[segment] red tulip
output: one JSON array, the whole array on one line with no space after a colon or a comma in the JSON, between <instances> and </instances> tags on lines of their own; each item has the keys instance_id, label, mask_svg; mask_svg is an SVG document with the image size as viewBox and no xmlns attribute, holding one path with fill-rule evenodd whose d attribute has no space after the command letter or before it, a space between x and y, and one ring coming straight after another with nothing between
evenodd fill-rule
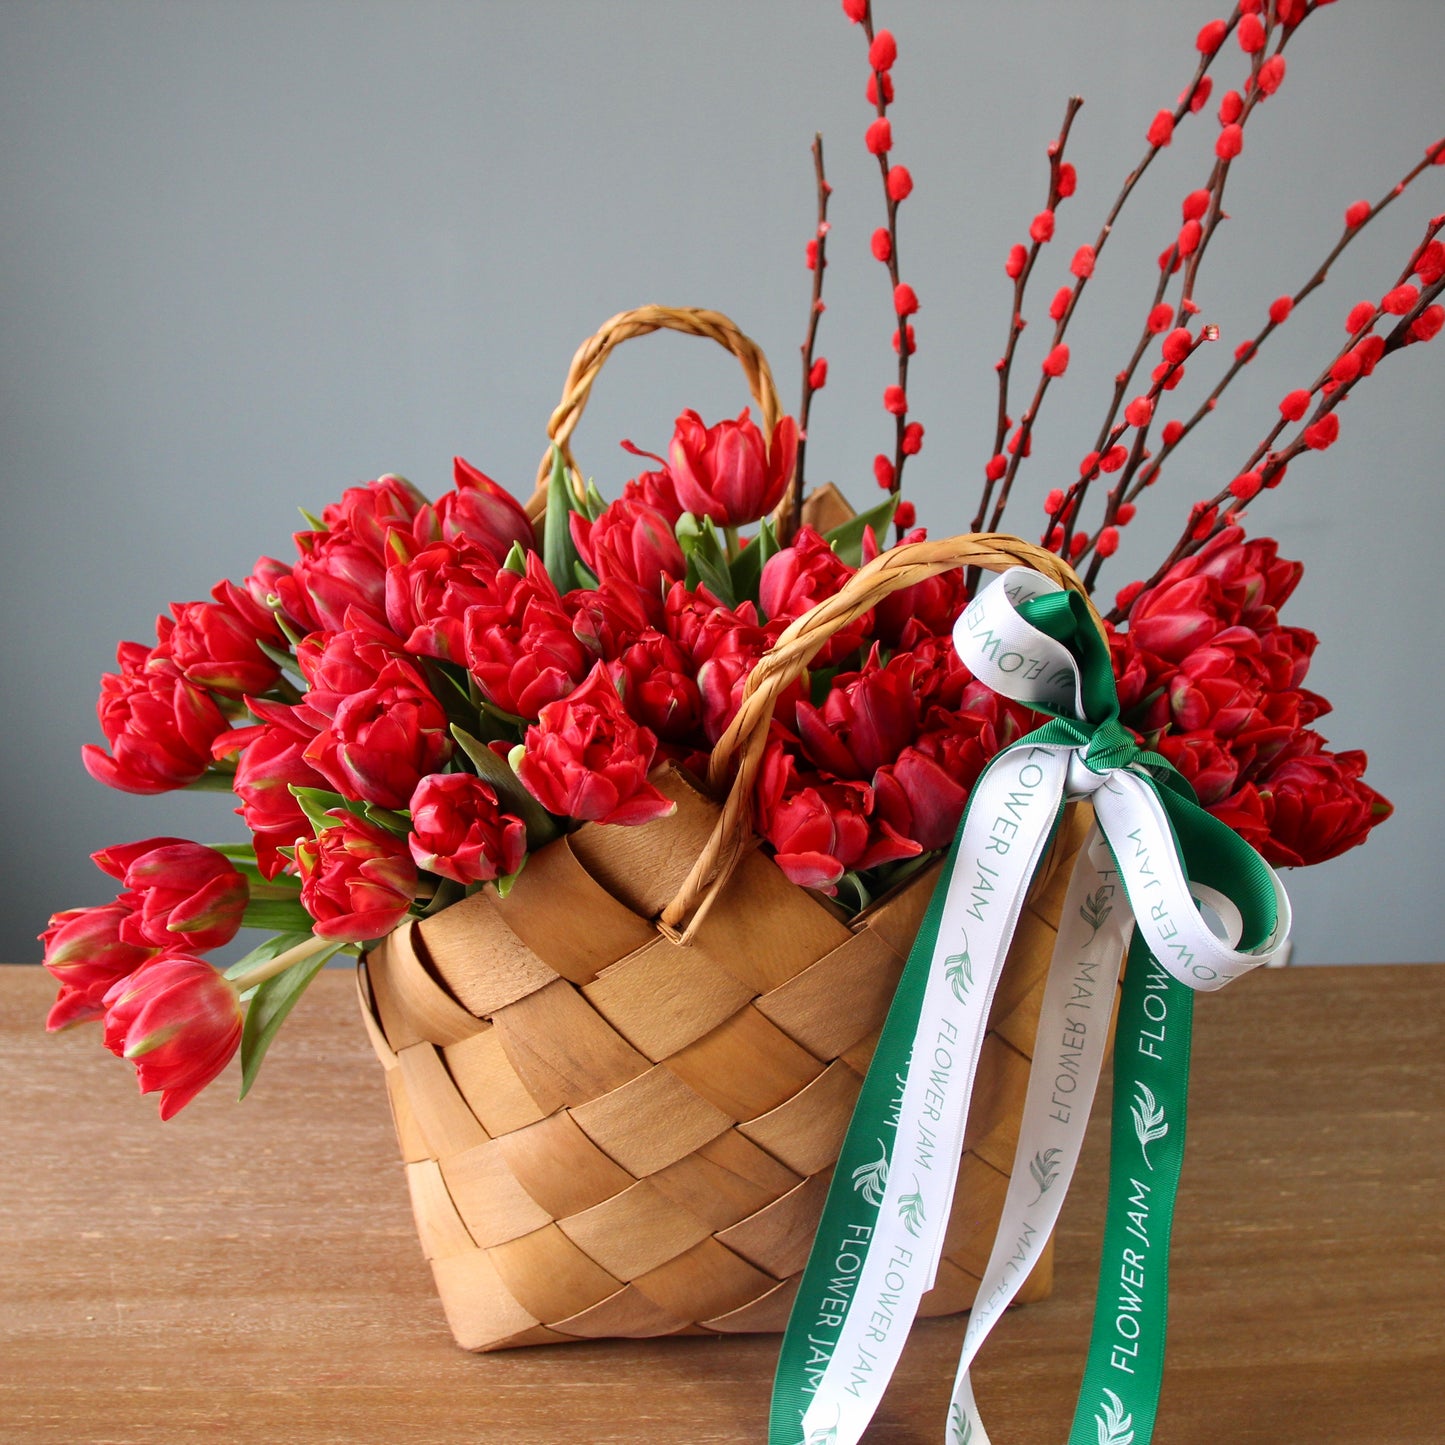
<instances>
[{"instance_id":1,"label":"red tulip","mask_svg":"<svg viewBox=\"0 0 1445 1445\"><path fill-rule=\"evenodd\" d=\"M344 797L376 803L387 808L405 808L419 779L443 766L453 751L446 714L415 667L403 658L392 658L382 667L373 686L345 697L337 707L329 727L320 732L307 747L303 757Z\"/></svg>"},{"instance_id":2,"label":"red tulip","mask_svg":"<svg viewBox=\"0 0 1445 1445\"><path fill-rule=\"evenodd\" d=\"M675 805L646 780L657 746L653 733L629 717L605 668L600 664L572 695L542 707L539 721L526 730L525 753L516 769L526 788L551 812L575 819L627 825L642 824L674 812Z\"/></svg>"},{"instance_id":3,"label":"red tulip","mask_svg":"<svg viewBox=\"0 0 1445 1445\"><path fill-rule=\"evenodd\" d=\"M516 543L525 551L534 551L536 547L535 531L522 506L504 488L459 456L453 462L455 490L440 497L433 507L422 510L413 526L413 534L421 543L443 540L454 543L469 542L482 548L500 567Z\"/></svg>"},{"instance_id":4,"label":"red tulip","mask_svg":"<svg viewBox=\"0 0 1445 1445\"><path fill-rule=\"evenodd\" d=\"M1394 806L1362 780L1367 761L1365 753L1357 750L1334 754L1327 751L1317 733L1305 733L1298 741L1299 749L1277 764L1257 785L1269 819L1269 840L1261 850L1267 860L1279 866L1300 866L1326 861L1364 842L1371 829L1391 815Z\"/></svg>"},{"instance_id":5,"label":"red tulip","mask_svg":"<svg viewBox=\"0 0 1445 1445\"><path fill-rule=\"evenodd\" d=\"M296 711L298 718L319 732L347 697L374 687L389 662L405 656L399 639L384 626L363 615L352 613L349 626L339 632L315 631L303 638L296 648L297 662L310 687L303 704ZM252 711L261 716L271 716L264 705L259 711L253 704Z\"/></svg>"},{"instance_id":6,"label":"red tulip","mask_svg":"<svg viewBox=\"0 0 1445 1445\"><path fill-rule=\"evenodd\" d=\"M160 1117L170 1119L222 1071L239 1046L244 1018L236 990L220 973L201 960L181 954L161 954L115 984L105 996L104 1042L108 1050L135 1063L141 1093L161 1091Z\"/></svg>"},{"instance_id":7,"label":"red tulip","mask_svg":"<svg viewBox=\"0 0 1445 1445\"><path fill-rule=\"evenodd\" d=\"M138 946L121 937L121 928L130 915L130 907L118 902L105 906L74 909L54 914L40 938L45 946L44 965L62 986L47 1019L47 1029L56 1030L77 1022L102 1016L104 996L113 984L132 973L156 951L151 946Z\"/></svg>"},{"instance_id":8,"label":"red tulip","mask_svg":"<svg viewBox=\"0 0 1445 1445\"><path fill-rule=\"evenodd\" d=\"M914 740L919 721L911 655L901 654L880 667L876 649L861 672L836 678L820 709L802 700L795 706L797 728L805 753L818 767L837 776L870 781L878 768L897 759L902 749Z\"/></svg>"},{"instance_id":9,"label":"red tulip","mask_svg":"<svg viewBox=\"0 0 1445 1445\"><path fill-rule=\"evenodd\" d=\"M418 882L417 869L404 842L379 826L339 808L325 815L336 822L321 829L318 837L297 842L296 859L302 881L301 902L315 921L314 934L332 940L367 941L382 937L401 923L415 897Z\"/></svg>"},{"instance_id":10,"label":"red tulip","mask_svg":"<svg viewBox=\"0 0 1445 1445\"><path fill-rule=\"evenodd\" d=\"M698 732L702 706L700 692L689 660L679 645L663 635L649 631L624 651L614 666L613 675L628 712L663 741L681 743L689 740Z\"/></svg>"},{"instance_id":11,"label":"red tulip","mask_svg":"<svg viewBox=\"0 0 1445 1445\"><path fill-rule=\"evenodd\" d=\"M245 878L219 851L184 839L160 837L104 849L92 854L93 861L105 872L122 882L126 890L117 901L132 911L120 926L121 937L131 944L203 952L229 942L238 930L250 894Z\"/></svg>"},{"instance_id":12,"label":"red tulip","mask_svg":"<svg viewBox=\"0 0 1445 1445\"><path fill-rule=\"evenodd\" d=\"M121 673L103 675L97 714L111 754L90 743L81 749L85 769L99 781L122 792L156 794L188 786L203 775L212 761L212 744L229 726L215 702L204 690L187 681L173 663L138 643L121 642L117 655Z\"/></svg>"},{"instance_id":13,"label":"red tulip","mask_svg":"<svg viewBox=\"0 0 1445 1445\"><path fill-rule=\"evenodd\" d=\"M809 611L816 603L836 594L854 574L854 569L837 556L824 538L811 527L801 526L792 545L779 551L762 566L759 588L761 609L771 622L789 622ZM835 664L859 649L871 630L871 613L833 634L818 653L815 664L819 669Z\"/></svg>"},{"instance_id":14,"label":"red tulip","mask_svg":"<svg viewBox=\"0 0 1445 1445\"><path fill-rule=\"evenodd\" d=\"M380 622L385 618L385 562L383 552L347 531L312 532L294 534L299 556L289 576L277 579L278 595L287 614L299 620L306 628L339 631L347 626L349 610L355 609Z\"/></svg>"},{"instance_id":15,"label":"red tulip","mask_svg":"<svg viewBox=\"0 0 1445 1445\"><path fill-rule=\"evenodd\" d=\"M770 441L765 442L746 407L736 421L723 421L709 429L695 411L687 410L678 418L669 453L673 480L679 501L686 510L722 526L736 526L758 520L777 506L791 478L796 458L798 436L795 422L789 417L780 418Z\"/></svg>"},{"instance_id":16,"label":"red tulip","mask_svg":"<svg viewBox=\"0 0 1445 1445\"><path fill-rule=\"evenodd\" d=\"M898 836L886 819L869 822L874 800L873 789L860 782L828 781L820 777L799 778L794 758L775 740L765 755L755 794L758 829L775 850L775 862L794 883L832 893L838 880L850 869L866 869L919 853L918 844Z\"/></svg>"},{"instance_id":17,"label":"red tulip","mask_svg":"<svg viewBox=\"0 0 1445 1445\"><path fill-rule=\"evenodd\" d=\"M321 517L328 536L355 541L380 558L384 558L387 533L394 528L408 529L426 503L426 499L411 483L396 475L385 475L379 479L346 489L339 501L324 508Z\"/></svg>"},{"instance_id":18,"label":"red tulip","mask_svg":"<svg viewBox=\"0 0 1445 1445\"><path fill-rule=\"evenodd\" d=\"M468 606L497 603L498 593L494 580L499 565L485 547L465 538L452 542L435 542L405 560L394 560L387 570L385 584L386 617L391 627L404 642L407 652L461 664L465 661L463 620Z\"/></svg>"},{"instance_id":19,"label":"red tulip","mask_svg":"<svg viewBox=\"0 0 1445 1445\"><path fill-rule=\"evenodd\" d=\"M264 692L273 687L281 672L277 664L261 650L260 641L284 649L287 644L273 613L227 580L212 589L213 602L171 603L173 625L166 628L161 647L191 683L234 697Z\"/></svg>"},{"instance_id":20,"label":"red tulip","mask_svg":"<svg viewBox=\"0 0 1445 1445\"><path fill-rule=\"evenodd\" d=\"M570 694L589 673L596 655L578 639L561 599L536 554L531 553L525 578L503 570L496 575L499 602L469 607L464 620L464 646L468 668L490 700L504 711L523 718L536 718L544 706Z\"/></svg>"},{"instance_id":21,"label":"red tulip","mask_svg":"<svg viewBox=\"0 0 1445 1445\"><path fill-rule=\"evenodd\" d=\"M461 884L489 881L515 872L521 865L526 852L526 827L519 818L501 811L494 788L469 772L428 775L419 782L410 802L413 829L407 844L416 866Z\"/></svg>"},{"instance_id":22,"label":"red tulip","mask_svg":"<svg viewBox=\"0 0 1445 1445\"><path fill-rule=\"evenodd\" d=\"M327 780L305 760L305 751L317 733L299 717L301 710L278 704L266 707L266 722L231 735L241 752L232 785L242 804L237 810L252 833L258 864L265 879L274 878L287 867L288 860L278 852L311 835L311 825L290 787L327 788Z\"/></svg>"},{"instance_id":23,"label":"red tulip","mask_svg":"<svg viewBox=\"0 0 1445 1445\"><path fill-rule=\"evenodd\" d=\"M570 619L573 636L591 654L610 661L617 659L635 642L651 629L651 603L631 584L608 579L594 589L577 588L560 599L563 610Z\"/></svg>"},{"instance_id":24,"label":"red tulip","mask_svg":"<svg viewBox=\"0 0 1445 1445\"><path fill-rule=\"evenodd\" d=\"M1241 769L1237 759L1212 730L1170 733L1158 740L1156 750L1169 761L1192 786L1201 804L1207 807L1224 802L1236 787Z\"/></svg>"},{"instance_id":25,"label":"red tulip","mask_svg":"<svg viewBox=\"0 0 1445 1445\"><path fill-rule=\"evenodd\" d=\"M643 502L625 496L610 504L594 522L578 511L569 515L572 538L582 559L600 580L635 586L648 601L659 607L667 589L686 575L686 561L667 516Z\"/></svg>"}]
</instances>

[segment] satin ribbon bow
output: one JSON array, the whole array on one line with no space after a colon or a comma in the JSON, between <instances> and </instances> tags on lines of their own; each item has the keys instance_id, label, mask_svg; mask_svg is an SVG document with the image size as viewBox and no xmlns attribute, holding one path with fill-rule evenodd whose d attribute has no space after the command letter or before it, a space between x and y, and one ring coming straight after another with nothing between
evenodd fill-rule
<instances>
[{"instance_id":1,"label":"satin ribbon bow","mask_svg":"<svg viewBox=\"0 0 1445 1445\"><path fill-rule=\"evenodd\" d=\"M1073 867L1043 1000L1020 1133L994 1248L975 1297L944 1431L945 1445L988 1445L967 1375L971 1360L1047 1243L1074 1170L1107 1045L1108 1027L1125 947L1134 936L1117 1025L1110 1204L1093 1341L1069 1445L1146 1445L1152 1432L1163 1360L1169 1230L1183 1145L1193 991L1212 990L1275 956L1289 931L1289 904L1275 873L1248 844L1200 807L1187 781L1159 754L1141 748L1121 721L1107 646L1082 599L1027 568L1007 571L957 619L954 644L974 677L1051 719L993 759L975 785L898 988L845 1139L781 1350L771 1413L769 1445L855 1445L882 1397L921 1299L939 1269L963 1147L968 1108L993 998L1027 890L1069 800L1090 800L1097 820Z\"/></svg>"}]
</instances>

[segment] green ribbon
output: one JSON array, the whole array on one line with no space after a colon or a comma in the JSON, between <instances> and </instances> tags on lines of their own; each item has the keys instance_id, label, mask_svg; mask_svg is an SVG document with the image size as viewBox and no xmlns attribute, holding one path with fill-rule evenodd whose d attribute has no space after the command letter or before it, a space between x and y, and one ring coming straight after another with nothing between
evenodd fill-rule
<instances>
[{"instance_id":1,"label":"green ribbon","mask_svg":"<svg viewBox=\"0 0 1445 1445\"><path fill-rule=\"evenodd\" d=\"M1089 1359L1069 1445L1149 1445L1157 1412L1167 1321L1167 1256L1183 1150L1194 990L1174 978L1150 953L1136 928L1124 982L1115 1042L1115 1090L1108 1218ZM1121 720L1109 652L1081 596L1061 591L1032 598L1015 609L1034 628L1067 647L1077 665L1082 718L1029 698L1028 703L1051 719L1004 751L1043 746L1072 748L1088 770L1100 775L1125 769L1151 787L1164 812L1184 877L1222 893L1238 908L1243 928L1236 949L1253 952L1274 934L1279 921L1279 898L1271 872L1254 849L1202 808L1187 780L1161 755L1140 746ZM837 1330L817 1338L816 1301L826 1294L836 1248L851 1242L862 1252L877 1216L856 1184L864 1170L892 1156L889 1115L909 1060L948 889L968 815L967 807L893 1000L839 1157L816 1239L780 1354L770 1417L769 1445L800 1445L798 1423L809 1402Z\"/></svg>"}]
</instances>

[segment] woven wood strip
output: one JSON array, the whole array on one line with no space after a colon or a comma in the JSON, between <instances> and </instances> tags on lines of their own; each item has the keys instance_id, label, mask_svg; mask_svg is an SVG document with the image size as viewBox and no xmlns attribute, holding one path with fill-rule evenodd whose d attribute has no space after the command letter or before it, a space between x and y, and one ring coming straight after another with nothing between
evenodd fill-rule
<instances>
[{"instance_id":1,"label":"woven wood strip","mask_svg":"<svg viewBox=\"0 0 1445 1445\"><path fill-rule=\"evenodd\" d=\"M550 871L549 908L583 932L600 888L608 889L606 946L584 962L571 943L571 971L587 977L606 952L623 950L580 985L535 952L542 924L520 923L526 942L497 908L460 905L414 927L402 948L390 941L368 955L361 993L384 1065L421 1235L454 1336L467 1348L487 1350L577 1339L780 1329L785 1322L833 1163L900 968L935 881L930 869L847 926L753 851L745 868L777 875L751 887L769 903L752 927L781 940L743 961L746 933L727 909L704 918L690 946L650 923L646 943L633 948L638 890L619 900L591 867L616 867L615 837L637 867L636 841L652 830L585 827L567 841L567 855ZM923 1303L925 1315L966 1309L987 1258L1010 1167L1056 912L1071 858L1087 828L1087 809L1070 811L997 993L938 1281ZM686 835L706 838L721 810L673 768L654 777L678 798ZM1024 1288L1026 1297L1047 1293L1051 1266L1045 1261ZM489 978L487 952L464 961L460 951L479 934L498 971ZM470 1011L459 992L496 1001L485 1018ZM471 1033L456 1038L465 1012ZM744 887L741 867L727 886Z\"/></svg>"}]
</instances>

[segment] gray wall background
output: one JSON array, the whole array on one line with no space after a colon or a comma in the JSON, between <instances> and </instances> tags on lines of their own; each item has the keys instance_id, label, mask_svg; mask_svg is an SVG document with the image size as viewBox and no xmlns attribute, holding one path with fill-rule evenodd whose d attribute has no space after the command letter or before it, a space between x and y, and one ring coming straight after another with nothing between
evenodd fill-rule
<instances>
[{"instance_id":1,"label":"gray wall background","mask_svg":"<svg viewBox=\"0 0 1445 1445\"><path fill-rule=\"evenodd\" d=\"M572 349L613 311L650 301L722 308L766 347L792 406L811 279L801 263L815 208L808 145L825 132L835 223L820 348L832 370L814 413L808 473L871 501L870 459L892 432L877 399L892 375L888 288L866 245L882 211L876 169L863 148L865 47L832 0L528 0L524 3L350 0L8 0L0 9L0 436L4 724L0 959L29 960L49 911L111 896L85 855L103 844L168 832L215 841L240 834L222 796L130 799L90 782L77 757L118 637L148 638L156 611L288 549L299 503L316 511L348 484L396 469L433 493L446 487L454 451L525 493ZM898 36L896 151L918 182L901 218L904 273L922 298L910 399L928 434L907 489L937 536L966 526L988 442L1010 293L1000 263L1042 201L1046 144L1073 89L1087 96L1070 149L1081 179L1038 280L1021 376L1035 375L1046 305L1076 243L1091 239L1158 106L1170 103L1193 70L1193 36L1222 0L1020 0L1012 5L882 0L877 11ZM1324 730L1335 746L1369 749L1373 781L1399 809L1366 849L1292 878L1300 962L1390 961L1440 958L1442 785L1421 726L1443 701L1427 598L1439 564L1442 341L1395 358L1349 403L1339 444L1303 462L1253 513L1309 570L1285 617L1323 636L1309 682L1337 705ZM1253 121L1199 296L1230 350L1322 257L1350 200L1378 197L1439 133L1438 0L1359 0L1323 11L1291 43L1286 85ZM1432 212L1445 210L1445 170L1434 171L1365 235L1166 475L1106 576L1112 589L1149 568L1191 502L1235 473L1287 390L1315 374L1353 300L1381 295ZM1036 536L1042 495L1086 450L1186 192L1204 175L1215 125L1186 126L1125 215L1072 334L1075 367L1053 391L1011 521ZM618 438L661 449L681 408L732 415L746 398L730 360L698 342L656 336L623 351L594 395L578 451L608 493L631 473ZM1232 43L1223 73L1242 74Z\"/></svg>"}]
</instances>

